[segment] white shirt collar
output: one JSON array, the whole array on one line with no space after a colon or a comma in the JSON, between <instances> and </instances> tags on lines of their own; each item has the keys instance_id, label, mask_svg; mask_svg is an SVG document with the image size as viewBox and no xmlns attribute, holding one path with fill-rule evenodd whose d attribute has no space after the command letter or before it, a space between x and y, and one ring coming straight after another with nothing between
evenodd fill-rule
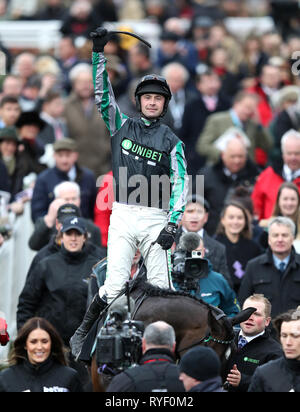
<instances>
[{"instance_id":1,"label":"white shirt collar","mask_svg":"<svg viewBox=\"0 0 300 412\"><path fill-rule=\"evenodd\" d=\"M254 336L247 336L243 333L242 329L241 331L240 329L239 336L243 336L247 341L248 343L260 336L262 336L265 332L265 330L258 334Z\"/></svg>"}]
</instances>

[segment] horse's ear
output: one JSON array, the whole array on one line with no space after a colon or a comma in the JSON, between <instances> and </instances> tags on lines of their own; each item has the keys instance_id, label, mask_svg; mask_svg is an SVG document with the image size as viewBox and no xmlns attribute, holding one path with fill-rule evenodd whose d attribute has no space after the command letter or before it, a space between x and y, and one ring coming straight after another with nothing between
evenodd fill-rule
<instances>
[{"instance_id":1,"label":"horse's ear","mask_svg":"<svg viewBox=\"0 0 300 412\"><path fill-rule=\"evenodd\" d=\"M232 318L229 318L230 322L231 322L232 326L236 325L249 319L249 318L257 309L253 307L250 307L242 311Z\"/></svg>"}]
</instances>

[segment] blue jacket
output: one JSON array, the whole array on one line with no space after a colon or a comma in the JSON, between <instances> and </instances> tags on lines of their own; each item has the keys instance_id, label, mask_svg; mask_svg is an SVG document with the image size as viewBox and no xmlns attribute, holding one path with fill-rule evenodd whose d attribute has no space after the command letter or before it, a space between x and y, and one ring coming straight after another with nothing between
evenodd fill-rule
<instances>
[{"instance_id":1,"label":"blue jacket","mask_svg":"<svg viewBox=\"0 0 300 412\"><path fill-rule=\"evenodd\" d=\"M54 199L54 193L53 193L55 186L65 181L69 181L69 176L55 167L41 172L38 176L34 189L31 205L31 216L34 223L38 218L46 215L48 211L49 206ZM82 216L93 220L94 209L97 193L96 180L92 171L84 167L80 167L76 165L76 170L77 174L76 181L79 185L81 190L81 208Z\"/></svg>"},{"instance_id":2,"label":"blue jacket","mask_svg":"<svg viewBox=\"0 0 300 412\"><path fill-rule=\"evenodd\" d=\"M212 266L209 260L204 259L207 263L207 273L199 278L199 288L198 292L191 290L190 293L191 295L203 300L208 303L223 310L228 317L232 317L239 313L240 309L239 303L238 303L235 292L231 289L227 281L224 276L219 273L213 271ZM179 286L176 282L172 282L176 290L181 290Z\"/></svg>"}]
</instances>

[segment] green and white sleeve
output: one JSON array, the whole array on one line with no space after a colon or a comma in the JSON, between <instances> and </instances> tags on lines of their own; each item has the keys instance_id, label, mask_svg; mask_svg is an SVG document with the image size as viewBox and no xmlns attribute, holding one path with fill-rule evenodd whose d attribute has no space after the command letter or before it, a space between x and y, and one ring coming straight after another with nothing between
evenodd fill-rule
<instances>
[{"instance_id":1,"label":"green and white sleeve","mask_svg":"<svg viewBox=\"0 0 300 412\"><path fill-rule=\"evenodd\" d=\"M93 78L95 94L95 101L98 109L112 137L122 126L128 117L121 112L119 106L117 105L113 90L109 78L108 74L106 70L106 63L107 61L103 53L99 53L93 52L92 60L93 68Z\"/></svg>"},{"instance_id":2,"label":"green and white sleeve","mask_svg":"<svg viewBox=\"0 0 300 412\"><path fill-rule=\"evenodd\" d=\"M184 212L189 185L189 179L187 173L187 166L185 157L184 152L184 146L182 142L178 142L176 146L173 149L170 154L170 177L172 189L171 188L171 193L169 209L168 220L171 223L178 224L180 221Z\"/></svg>"}]
</instances>

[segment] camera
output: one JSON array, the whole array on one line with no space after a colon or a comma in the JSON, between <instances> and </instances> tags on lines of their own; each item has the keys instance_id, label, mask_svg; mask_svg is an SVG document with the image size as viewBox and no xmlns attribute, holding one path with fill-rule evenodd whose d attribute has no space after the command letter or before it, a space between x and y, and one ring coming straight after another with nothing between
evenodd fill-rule
<instances>
[{"instance_id":1,"label":"camera","mask_svg":"<svg viewBox=\"0 0 300 412\"><path fill-rule=\"evenodd\" d=\"M144 325L142 321L126 320L124 322L118 313L111 313L105 325L101 328L97 338L96 351L96 356L98 367L100 367L104 373L111 370L117 373L137 364L142 354L142 338L144 329Z\"/></svg>"},{"instance_id":2,"label":"camera","mask_svg":"<svg viewBox=\"0 0 300 412\"><path fill-rule=\"evenodd\" d=\"M173 253L172 279L179 285L179 289L189 293L194 290L196 294L199 290L199 279L207 275L208 271L208 264L207 260L201 258L201 251L194 251L190 252L183 250L179 249Z\"/></svg>"}]
</instances>

